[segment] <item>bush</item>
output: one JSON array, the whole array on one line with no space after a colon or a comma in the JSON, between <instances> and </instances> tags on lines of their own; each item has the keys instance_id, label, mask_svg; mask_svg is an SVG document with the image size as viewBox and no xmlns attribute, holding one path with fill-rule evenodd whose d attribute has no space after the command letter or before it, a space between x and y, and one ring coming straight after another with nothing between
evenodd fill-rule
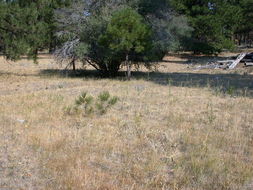
<instances>
[{"instance_id":1,"label":"bush","mask_svg":"<svg viewBox=\"0 0 253 190\"><path fill-rule=\"evenodd\" d=\"M102 115L106 113L110 108L118 102L119 98L115 96L111 96L109 92L107 91L100 93L96 99L93 97L87 94L87 92L83 92L80 96L76 98L75 103L73 106L70 106L66 108L66 113L71 114L82 114L86 116L88 115L95 114Z\"/></svg>"},{"instance_id":2,"label":"bush","mask_svg":"<svg viewBox=\"0 0 253 190\"><path fill-rule=\"evenodd\" d=\"M79 110L81 109L86 114L90 114L94 112L94 109L92 105L93 104L94 98L92 96L88 96L87 93L88 92L83 92L75 101L75 110Z\"/></svg>"},{"instance_id":3,"label":"bush","mask_svg":"<svg viewBox=\"0 0 253 190\"><path fill-rule=\"evenodd\" d=\"M105 114L109 108L117 103L118 99L118 97L114 96L112 98L108 91L104 92L103 92L99 94L96 104L96 107L99 114Z\"/></svg>"}]
</instances>

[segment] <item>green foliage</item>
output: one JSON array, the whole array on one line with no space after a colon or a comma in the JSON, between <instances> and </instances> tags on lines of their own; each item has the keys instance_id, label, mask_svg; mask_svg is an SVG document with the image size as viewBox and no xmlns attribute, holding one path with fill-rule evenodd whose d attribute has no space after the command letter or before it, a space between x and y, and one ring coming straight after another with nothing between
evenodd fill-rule
<instances>
[{"instance_id":1,"label":"green foliage","mask_svg":"<svg viewBox=\"0 0 253 190\"><path fill-rule=\"evenodd\" d=\"M185 34L182 30L188 30L186 22L174 22L177 17L171 10L170 4L168 0L149 1L139 0L95 0L90 3L89 1L75 0L40 0L36 1L32 0L18 0L14 1L0 1L0 49L8 59L18 60L21 55L27 55L36 61L38 51L47 49L52 50L58 45L63 47L66 51L70 50L62 59L75 58L91 65L101 72L102 75L111 76L116 75L126 57L126 51L128 52L130 61L137 66L141 63L150 68L153 62L162 59L165 54L170 50L180 49L182 45L181 39ZM130 23L133 31L124 30ZM79 44L67 43L77 40ZM123 27L118 27L121 23Z\"/></svg>"},{"instance_id":2,"label":"green foliage","mask_svg":"<svg viewBox=\"0 0 253 190\"><path fill-rule=\"evenodd\" d=\"M175 50L182 49L183 44L181 39L188 38L192 29L188 27L186 19L182 16L176 15L171 11L169 1L165 0L154 1L132 0L127 1L119 0L114 1L110 0L103 1L101 0L95 0L92 5L82 1L77 5L74 3L56 16L61 17L61 24L62 32L69 34L74 37L70 39L66 39L66 41L75 39L79 39L81 46L77 46L74 53L85 64L89 64L98 70L104 76L115 76L126 59L128 53L128 57L132 65L138 66L142 64L149 68L167 54L169 50ZM88 16L83 18L80 14L81 10L85 10ZM70 18L81 18L76 20Z\"/></svg>"},{"instance_id":3,"label":"green foliage","mask_svg":"<svg viewBox=\"0 0 253 190\"><path fill-rule=\"evenodd\" d=\"M241 23L243 19L242 8L239 1L234 1L212 0L213 1L205 0L196 1L192 0L172 0L172 4L176 9L178 13L186 15L192 27L194 28L193 37L191 40L188 40L188 49L192 50L196 53L213 54L219 53L224 49L230 49L230 50L234 48L234 43L233 39L236 32L238 28L241 28Z\"/></svg>"},{"instance_id":4,"label":"green foliage","mask_svg":"<svg viewBox=\"0 0 253 190\"><path fill-rule=\"evenodd\" d=\"M104 92L100 94L99 94L98 98L101 102L105 102L109 100L110 96L109 92Z\"/></svg>"},{"instance_id":5,"label":"green foliage","mask_svg":"<svg viewBox=\"0 0 253 190\"><path fill-rule=\"evenodd\" d=\"M109 109L118 102L119 98L115 96L111 96L109 92L105 91L105 92L100 93L96 99L93 97L87 94L87 92L83 92L75 101L75 102L74 106L70 106L65 109L66 113L71 114L77 113L85 115L85 116L93 114L97 114L101 115L105 114L108 110Z\"/></svg>"},{"instance_id":6,"label":"green foliage","mask_svg":"<svg viewBox=\"0 0 253 190\"><path fill-rule=\"evenodd\" d=\"M242 18L240 20L240 26L236 29L236 33L243 33L252 32L253 30L253 21L252 23L253 17L253 1L251 0L241 0L240 2Z\"/></svg>"},{"instance_id":7,"label":"green foliage","mask_svg":"<svg viewBox=\"0 0 253 190\"><path fill-rule=\"evenodd\" d=\"M83 93L77 98L75 102L75 106L76 108L80 107L84 110L86 114L89 114L93 112L93 108L92 105L93 101L93 97L92 96L88 96L86 92Z\"/></svg>"},{"instance_id":8,"label":"green foliage","mask_svg":"<svg viewBox=\"0 0 253 190\"><path fill-rule=\"evenodd\" d=\"M173 35L173 37L174 38L170 39L168 46L171 51L183 50L187 49L186 48L185 42L192 37L193 28L189 27L187 20L184 16L176 16L178 17L173 17L170 22L170 23L167 28L167 30L170 32L167 32Z\"/></svg>"},{"instance_id":9,"label":"green foliage","mask_svg":"<svg viewBox=\"0 0 253 190\"><path fill-rule=\"evenodd\" d=\"M113 15L111 20L107 27L106 34L101 36L101 40L102 44L108 44L110 49L117 52L125 52L123 53L128 54L132 51L134 53L140 53L144 51L149 45L150 38L151 34L151 31L145 23L143 17L134 10L130 8L126 8L119 11L118 11Z\"/></svg>"},{"instance_id":10,"label":"green foliage","mask_svg":"<svg viewBox=\"0 0 253 190\"><path fill-rule=\"evenodd\" d=\"M212 54L216 54L220 52L224 49L234 49L234 36L240 34L247 35L253 28L252 20L253 4L252 0L234 0L230 1L216 0L155 0L96 0L92 1L74 0L24 0L6 1L0 0L0 51L5 55L7 59L19 59L21 55L27 55L35 60L39 51L47 49L53 50L57 45L62 46L67 50L71 49L69 56L62 56L66 59L73 57L91 65L101 72L102 75L111 76L115 76L126 58L126 54L129 54L129 60L138 67L141 64L149 66L163 58L168 51L191 50L197 53ZM66 47L66 42L70 42L78 39L78 44L69 43L71 47ZM56 34L61 37L56 39Z\"/></svg>"},{"instance_id":11,"label":"green foliage","mask_svg":"<svg viewBox=\"0 0 253 190\"><path fill-rule=\"evenodd\" d=\"M152 47L151 40L151 30L145 22L143 17L134 10L130 8L125 8L121 10L114 13L108 25L105 33L100 36L99 42L102 46L107 47L115 54L125 56L125 60L128 65L128 78L130 78L130 66L129 61L135 61L134 57L138 57L140 53L146 52Z\"/></svg>"},{"instance_id":12,"label":"green foliage","mask_svg":"<svg viewBox=\"0 0 253 190\"><path fill-rule=\"evenodd\" d=\"M97 15L99 16L87 18L85 26L84 24L77 25L82 28L74 31L74 35L80 38L80 44L76 47L75 52L76 56L81 60L82 60L85 65L87 63L98 69L103 76L115 76L120 67L121 63L124 60L120 54L110 50L108 46L104 44L101 44L100 39L106 30L107 25L109 21L109 17ZM76 33L76 31L80 31L80 33ZM73 33L71 30L70 33Z\"/></svg>"},{"instance_id":13,"label":"green foliage","mask_svg":"<svg viewBox=\"0 0 253 190\"><path fill-rule=\"evenodd\" d=\"M54 33L56 29L54 18L54 10L58 7L62 6L67 3L67 1L51 0L40 0L36 1L28 0L18 0L16 1L5 1L0 2L0 35L1 49L7 59L15 60L19 59L21 55L27 55L32 58L36 61L38 51L49 48L53 48L55 41Z\"/></svg>"},{"instance_id":14,"label":"green foliage","mask_svg":"<svg viewBox=\"0 0 253 190\"><path fill-rule=\"evenodd\" d=\"M86 43L81 43L76 47L75 52L75 56L79 58L81 60L85 58L85 56L84 56L88 51L88 47Z\"/></svg>"},{"instance_id":15,"label":"green foliage","mask_svg":"<svg viewBox=\"0 0 253 190\"><path fill-rule=\"evenodd\" d=\"M118 102L118 97L114 96L112 98L108 91L100 93L97 100L96 107L98 111L98 113L102 115L103 114L105 114L110 107L114 105Z\"/></svg>"}]
</instances>

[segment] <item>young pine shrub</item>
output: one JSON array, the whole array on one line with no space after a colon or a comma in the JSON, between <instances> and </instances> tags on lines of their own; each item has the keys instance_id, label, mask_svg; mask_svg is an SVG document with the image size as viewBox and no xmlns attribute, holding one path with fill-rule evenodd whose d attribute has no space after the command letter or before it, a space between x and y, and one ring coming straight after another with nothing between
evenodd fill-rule
<instances>
[{"instance_id":1,"label":"young pine shrub","mask_svg":"<svg viewBox=\"0 0 253 190\"><path fill-rule=\"evenodd\" d=\"M93 104L94 98L92 96L88 96L87 93L88 92L83 92L75 101L75 107L80 110L81 108L81 111L85 111L83 112L88 115L93 113L94 111Z\"/></svg>"},{"instance_id":2,"label":"young pine shrub","mask_svg":"<svg viewBox=\"0 0 253 190\"><path fill-rule=\"evenodd\" d=\"M100 93L97 100L96 105L97 110L100 115L102 115L106 113L108 109L117 103L118 99L118 97L114 96L112 98L108 91L106 91L101 93Z\"/></svg>"},{"instance_id":3,"label":"young pine shrub","mask_svg":"<svg viewBox=\"0 0 253 190\"><path fill-rule=\"evenodd\" d=\"M101 115L105 114L111 107L117 103L118 99L118 97L114 96L112 97L109 92L106 91L99 94L95 101L94 97L88 95L87 92L83 92L75 101L75 104L72 106L70 106L65 109L66 113L70 114L70 115L79 113L80 114L86 115L90 115L95 113Z\"/></svg>"}]
</instances>

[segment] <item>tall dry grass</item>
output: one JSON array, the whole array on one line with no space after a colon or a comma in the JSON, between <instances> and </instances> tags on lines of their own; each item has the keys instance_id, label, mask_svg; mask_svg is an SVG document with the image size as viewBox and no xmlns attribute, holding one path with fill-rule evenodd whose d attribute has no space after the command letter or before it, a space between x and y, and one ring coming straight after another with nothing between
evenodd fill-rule
<instances>
[{"instance_id":1,"label":"tall dry grass","mask_svg":"<svg viewBox=\"0 0 253 190\"><path fill-rule=\"evenodd\" d=\"M136 190L155 189L192 190L249 190L253 188L253 101L251 97L241 95L235 97L230 93L214 91L214 87L193 85L193 87L176 85L168 81L166 85L142 79L135 79L128 81L106 79L78 78L61 78L57 76L46 77L38 74L43 67L50 67L44 60L44 65L36 67L32 70L28 66L23 72L22 76L17 75L19 67L17 63L4 69L0 75L0 83L3 87L0 93L0 157L0 189L13 189L82 190L105 190L132 189ZM64 111L67 106L73 105L76 97L85 90L95 97L102 91L108 91L113 95L119 97L119 102L104 115L95 115L83 116L78 114L70 115ZM174 65L176 69L183 67Z\"/></svg>"}]
</instances>

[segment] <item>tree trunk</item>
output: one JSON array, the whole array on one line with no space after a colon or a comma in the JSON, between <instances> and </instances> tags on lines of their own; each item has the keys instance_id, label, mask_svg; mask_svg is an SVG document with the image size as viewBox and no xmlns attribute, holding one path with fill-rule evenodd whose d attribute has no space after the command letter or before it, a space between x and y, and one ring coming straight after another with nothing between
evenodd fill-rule
<instances>
[{"instance_id":1,"label":"tree trunk","mask_svg":"<svg viewBox=\"0 0 253 190\"><path fill-rule=\"evenodd\" d=\"M247 38L247 47L250 47L250 33L248 31Z\"/></svg>"},{"instance_id":2,"label":"tree trunk","mask_svg":"<svg viewBox=\"0 0 253 190\"><path fill-rule=\"evenodd\" d=\"M235 42L235 35L232 31L231 38L231 40L234 44Z\"/></svg>"},{"instance_id":3,"label":"tree trunk","mask_svg":"<svg viewBox=\"0 0 253 190\"><path fill-rule=\"evenodd\" d=\"M130 80L131 76L131 66L129 60L129 56L127 53L126 58L127 72L127 79Z\"/></svg>"},{"instance_id":4,"label":"tree trunk","mask_svg":"<svg viewBox=\"0 0 253 190\"><path fill-rule=\"evenodd\" d=\"M73 58L71 63L73 68L74 73L76 73L76 70L75 59L74 60Z\"/></svg>"}]
</instances>

